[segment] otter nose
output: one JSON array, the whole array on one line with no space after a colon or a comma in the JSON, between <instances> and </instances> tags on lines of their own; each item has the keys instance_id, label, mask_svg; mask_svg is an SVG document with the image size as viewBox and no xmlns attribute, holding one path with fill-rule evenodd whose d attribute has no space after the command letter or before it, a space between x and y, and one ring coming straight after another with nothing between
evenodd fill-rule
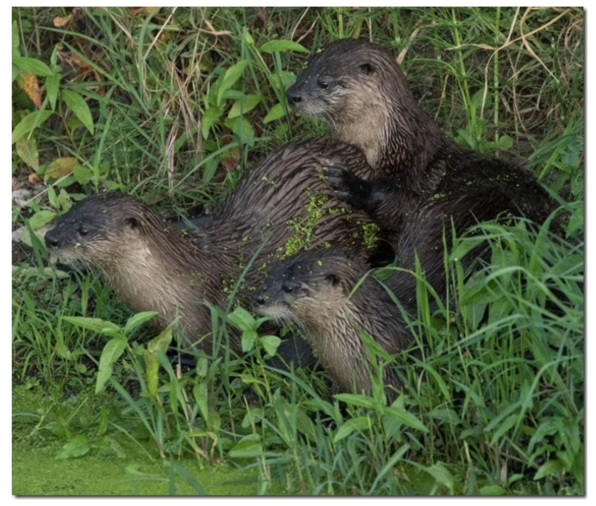
<instances>
[{"instance_id":1,"label":"otter nose","mask_svg":"<svg viewBox=\"0 0 596 506\"><path fill-rule=\"evenodd\" d=\"M259 290L252 294L252 300L255 306L262 306L266 304L268 298L265 294L265 292L263 289L259 289Z\"/></svg>"},{"instance_id":2,"label":"otter nose","mask_svg":"<svg viewBox=\"0 0 596 506\"><path fill-rule=\"evenodd\" d=\"M58 247L59 241L58 236L55 229L52 229L46 233L44 238L46 246L51 248L55 248Z\"/></svg>"},{"instance_id":3,"label":"otter nose","mask_svg":"<svg viewBox=\"0 0 596 506\"><path fill-rule=\"evenodd\" d=\"M288 102L292 105L299 104L302 100L302 96L300 92L296 86L293 86L288 89L286 94Z\"/></svg>"},{"instance_id":4,"label":"otter nose","mask_svg":"<svg viewBox=\"0 0 596 506\"><path fill-rule=\"evenodd\" d=\"M257 305L263 305L265 302L265 297L260 293L255 293L253 297L253 302Z\"/></svg>"}]
</instances>

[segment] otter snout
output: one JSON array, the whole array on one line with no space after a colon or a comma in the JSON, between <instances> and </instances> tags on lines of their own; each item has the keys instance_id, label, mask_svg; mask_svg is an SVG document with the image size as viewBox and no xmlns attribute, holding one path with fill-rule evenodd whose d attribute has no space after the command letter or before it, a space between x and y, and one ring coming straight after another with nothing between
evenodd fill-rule
<instances>
[{"instance_id":1,"label":"otter snout","mask_svg":"<svg viewBox=\"0 0 596 506\"><path fill-rule=\"evenodd\" d=\"M263 292L259 291L253 294L252 299L253 305L256 307L265 305L268 299L269 299Z\"/></svg>"},{"instance_id":2,"label":"otter snout","mask_svg":"<svg viewBox=\"0 0 596 506\"><path fill-rule=\"evenodd\" d=\"M44 237L45 243L47 248L51 249L52 248L58 248L60 245L60 240L59 235L57 232L56 228L52 229L47 232L46 233Z\"/></svg>"},{"instance_id":3,"label":"otter snout","mask_svg":"<svg viewBox=\"0 0 596 506\"><path fill-rule=\"evenodd\" d=\"M306 71L303 73L299 74L295 83L287 90L286 95L289 104L296 107L307 106L305 105L312 101L325 100L325 98L332 94L339 84L339 80L335 77L323 74L313 77Z\"/></svg>"},{"instance_id":4,"label":"otter snout","mask_svg":"<svg viewBox=\"0 0 596 506\"><path fill-rule=\"evenodd\" d=\"M295 106L301 102L303 98L300 90L298 86L296 85L292 85L287 91L286 96L289 104L293 106Z\"/></svg>"},{"instance_id":5,"label":"otter snout","mask_svg":"<svg viewBox=\"0 0 596 506\"><path fill-rule=\"evenodd\" d=\"M275 276L270 276L251 296L253 308L257 311L259 311L264 308L281 303L287 303L289 298L291 300L296 287L295 283L291 282L284 278L279 279Z\"/></svg>"}]
</instances>

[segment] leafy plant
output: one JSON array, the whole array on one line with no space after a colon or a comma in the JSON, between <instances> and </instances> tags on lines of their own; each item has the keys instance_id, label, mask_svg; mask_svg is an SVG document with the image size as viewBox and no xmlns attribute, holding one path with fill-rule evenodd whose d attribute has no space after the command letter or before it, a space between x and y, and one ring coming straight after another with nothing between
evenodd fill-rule
<instances>
[{"instance_id":1,"label":"leafy plant","mask_svg":"<svg viewBox=\"0 0 596 506\"><path fill-rule=\"evenodd\" d=\"M181 481L197 494L205 491L184 461L190 456L202 466L223 461L255 471L254 493L351 494L581 495L584 491L584 374L583 317L584 143L583 10L575 8L170 8L15 8L12 28L13 182L33 192L24 206L13 210L13 229L24 228L34 251L31 261L13 269L13 394L36 393L36 407L15 413L14 437L30 444L56 444L54 453L69 458L103 452L121 456L114 431L131 441L151 459L155 453L171 464L170 491L175 494ZM326 126L288 111L284 95L308 55L338 37L364 37L394 50L420 104L456 141L483 152L524 161L561 203L560 216L552 219L560 234L525 224L484 224L471 235L456 239L454 249L444 255L450 278L449 300L438 301L418 271L419 314L410 324L415 343L394 361L379 356L385 367L397 367L406 387L391 405L385 404L379 370L373 375L374 395L331 394L324 370L281 370L268 361L279 343L277 336L263 335L263 321L241 308L212 309L213 355L177 348L170 330L147 336L141 324L150 314L132 316L119 304L110 288L94 276L50 270L40 234L49 221L86 194L116 188L138 196L177 217L212 211L241 176L283 142L326 133ZM491 242L491 258L476 275L466 276L457 260L481 240ZM227 348L231 331L241 335L242 357ZM131 466L129 480L156 479Z\"/></svg>"}]
</instances>

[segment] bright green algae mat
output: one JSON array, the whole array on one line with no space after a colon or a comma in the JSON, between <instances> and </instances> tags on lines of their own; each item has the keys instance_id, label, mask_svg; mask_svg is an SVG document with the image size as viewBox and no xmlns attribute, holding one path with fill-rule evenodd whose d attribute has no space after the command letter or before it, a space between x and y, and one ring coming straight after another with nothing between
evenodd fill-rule
<instances>
[{"instance_id":1,"label":"bright green algae mat","mask_svg":"<svg viewBox=\"0 0 596 506\"><path fill-rule=\"evenodd\" d=\"M39 422L38 409L48 403L36 389L29 390L22 387L14 387L13 392L12 494L19 496L83 495L87 496L104 495L195 495L201 492L211 495L256 495L258 486L256 469L240 470L227 463L215 465L200 465L197 460L187 459L171 463L162 461L159 457L151 458L150 454L157 453L148 442L145 449L122 433L110 433L108 439L113 442L113 450L109 444L99 450L95 449L80 457L57 459L67 440L58 438L37 427ZM31 437L32 432L36 432L37 436Z\"/></svg>"},{"instance_id":2,"label":"bright green algae mat","mask_svg":"<svg viewBox=\"0 0 596 506\"><path fill-rule=\"evenodd\" d=\"M196 495L196 491L188 484L178 477L171 479L167 463L151 462L140 451L137 455L127 450L126 458L103 457L94 455L57 461L54 456L60 445L35 448L28 447L24 444L13 444L12 494L20 496L85 495L168 495L175 482L175 495ZM228 465L222 465L201 469L193 462L185 461L181 463L209 495L254 495L257 488L255 471L239 471Z\"/></svg>"}]
</instances>

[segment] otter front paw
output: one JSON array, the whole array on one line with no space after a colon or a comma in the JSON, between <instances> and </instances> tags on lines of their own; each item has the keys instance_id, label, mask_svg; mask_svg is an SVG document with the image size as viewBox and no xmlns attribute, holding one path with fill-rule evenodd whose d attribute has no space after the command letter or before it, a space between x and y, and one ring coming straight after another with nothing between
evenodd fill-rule
<instances>
[{"instance_id":1,"label":"otter front paw","mask_svg":"<svg viewBox=\"0 0 596 506\"><path fill-rule=\"evenodd\" d=\"M363 208L368 200L371 190L370 183L357 177L350 172L341 164L326 160L321 160L325 175L326 181L333 190L335 195L341 200L357 207Z\"/></svg>"}]
</instances>

